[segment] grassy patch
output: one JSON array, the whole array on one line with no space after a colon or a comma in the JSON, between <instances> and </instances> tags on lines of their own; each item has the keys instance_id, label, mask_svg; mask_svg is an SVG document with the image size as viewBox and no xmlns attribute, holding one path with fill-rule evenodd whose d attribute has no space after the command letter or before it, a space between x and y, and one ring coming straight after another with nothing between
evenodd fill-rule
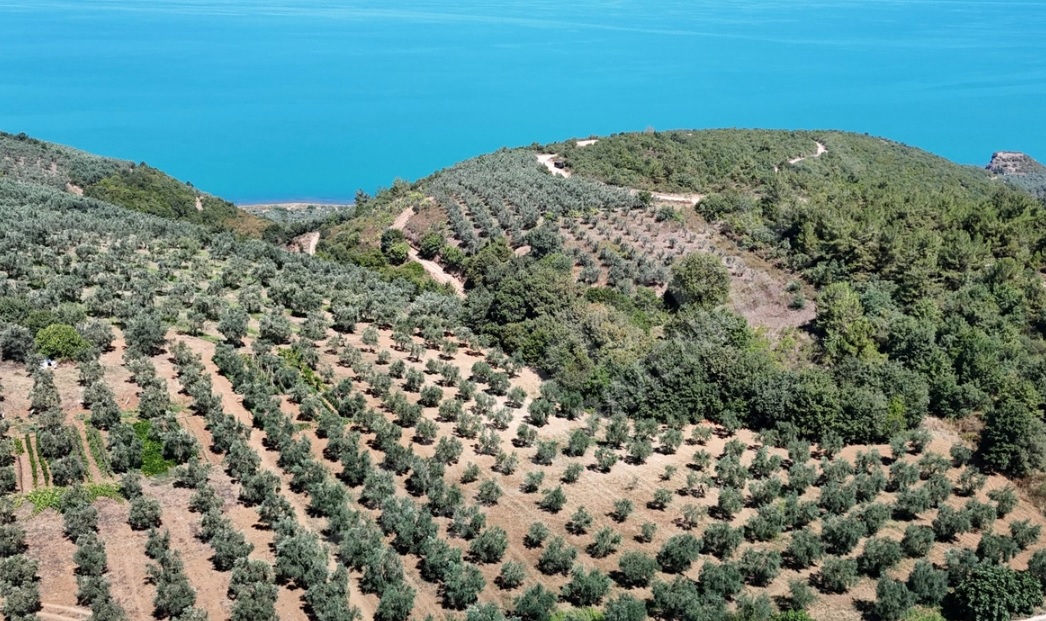
<instances>
[{"instance_id":1,"label":"grassy patch","mask_svg":"<svg viewBox=\"0 0 1046 621\"><path fill-rule=\"evenodd\" d=\"M99 430L93 427L87 427L86 432L87 440L91 455L102 474L109 477L113 474L105 446L105 442Z\"/></svg>"},{"instance_id":2,"label":"grassy patch","mask_svg":"<svg viewBox=\"0 0 1046 621\"><path fill-rule=\"evenodd\" d=\"M25 453L25 447L23 442L21 438L14 438L14 455L18 456Z\"/></svg>"},{"instance_id":3,"label":"grassy patch","mask_svg":"<svg viewBox=\"0 0 1046 621\"><path fill-rule=\"evenodd\" d=\"M62 488L39 488L31 491L25 495L25 499L32 503L34 509L34 513L38 513L48 508L52 508L58 510L64 491Z\"/></svg>"},{"instance_id":4,"label":"grassy patch","mask_svg":"<svg viewBox=\"0 0 1046 621\"><path fill-rule=\"evenodd\" d=\"M37 442L34 443L34 451L40 464L42 485L47 485L51 483L51 478L47 461L39 452L39 441L37 436Z\"/></svg>"},{"instance_id":5,"label":"grassy patch","mask_svg":"<svg viewBox=\"0 0 1046 621\"><path fill-rule=\"evenodd\" d=\"M34 508L34 513L38 513L48 508L59 510L63 498L70 488L66 487L53 487L36 489L24 495L24 500L30 502ZM118 487L115 483L104 483L102 484L89 484L82 486L91 502L103 497L119 501L123 500Z\"/></svg>"},{"instance_id":6,"label":"grassy patch","mask_svg":"<svg viewBox=\"0 0 1046 621\"><path fill-rule=\"evenodd\" d=\"M77 438L76 447L76 451L84 465L86 477L90 479L91 477L88 458L87 457L87 453L84 449L84 438L74 426L73 430L76 434Z\"/></svg>"},{"instance_id":7,"label":"grassy patch","mask_svg":"<svg viewBox=\"0 0 1046 621\"><path fill-rule=\"evenodd\" d=\"M150 433L152 421L144 420L133 422L133 427L136 435L143 444L142 464L141 473L147 476L155 476L165 474L175 463L163 457L163 444L152 438Z\"/></svg>"},{"instance_id":8,"label":"grassy patch","mask_svg":"<svg viewBox=\"0 0 1046 621\"><path fill-rule=\"evenodd\" d=\"M550 618L551 621L603 621L604 615L600 610L593 608L574 608L576 609L558 610L553 613Z\"/></svg>"},{"instance_id":9,"label":"grassy patch","mask_svg":"<svg viewBox=\"0 0 1046 621\"><path fill-rule=\"evenodd\" d=\"M34 450L29 433L25 434L25 444L27 448L31 467L32 479L34 488L38 485L39 477L38 467Z\"/></svg>"},{"instance_id":10,"label":"grassy patch","mask_svg":"<svg viewBox=\"0 0 1046 621\"><path fill-rule=\"evenodd\" d=\"M318 392L322 392L324 388L324 383L314 370L307 365L299 353L290 348L277 350L277 354L287 362L291 366L298 370L308 385Z\"/></svg>"}]
</instances>

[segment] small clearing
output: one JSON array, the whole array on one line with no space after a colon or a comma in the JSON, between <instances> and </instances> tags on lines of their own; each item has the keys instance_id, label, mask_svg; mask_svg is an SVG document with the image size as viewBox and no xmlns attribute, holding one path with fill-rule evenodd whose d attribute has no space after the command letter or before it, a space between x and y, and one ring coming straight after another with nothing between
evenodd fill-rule
<instances>
[{"instance_id":1,"label":"small clearing","mask_svg":"<svg viewBox=\"0 0 1046 621\"><path fill-rule=\"evenodd\" d=\"M570 177L571 175L570 171L555 167L555 159L559 156L556 154L537 154L537 158L538 162L546 167L553 175L557 175L566 178Z\"/></svg>"},{"instance_id":2,"label":"small clearing","mask_svg":"<svg viewBox=\"0 0 1046 621\"><path fill-rule=\"evenodd\" d=\"M292 252L304 253L311 256L315 255L316 248L320 239L320 231L313 231L293 238L289 244L287 249Z\"/></svg>"},{"instance_id":3,"label":"small clearing","mask_svg":"<svg viewBox=\"0 0 1046 621\"><path fill-rule=\"evenodd\" d=\"M202 212L203 210L202 197L198 195L197 195L195 199L195 207L198 212Z\"/></svg>"},{"instance_id":4,"label":"small clearing","mask_svg":"<svg viewBox=\"0 0 1046 621\"><path fill-rule=\"evenodd\" d=\"M665 193L652 193L653 198L661 201L670 202L686 203L692 206L703 199L705 195L696 193L687 194Z\"/></svg>"},{"instance_id":5,"label":"small clearing","mask_svg":"<svg viewBox=\"0 0 1046 621\"><path fill-rule=\"evenodd\" d=\"M588 139L586 140L579 140L575 142L578 147L583 147L591 145L597 143L599 139Z\"/></svg>"},{"instance_id":6,"label":"small clearing","mask_svg":"<svg viewBox=\"0 0 1046 621\"><path fill-rule=\"evenodd\" d=\"M807 159L820 157L822 155L827 152L827 149L822 143L815 141L816 149L816 153L812 155L804 156L798 156L794 158L788 160L788 164L796 164Z\"/></svg>"}]
</instances>

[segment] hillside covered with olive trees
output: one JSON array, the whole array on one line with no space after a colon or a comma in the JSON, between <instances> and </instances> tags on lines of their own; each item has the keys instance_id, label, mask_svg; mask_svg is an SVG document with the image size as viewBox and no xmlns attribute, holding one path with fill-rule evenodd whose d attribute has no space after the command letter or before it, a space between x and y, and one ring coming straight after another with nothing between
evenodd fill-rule
<instances>
[{"instance_id":1,"label":"hillside covered with olive trees","mask_svg":"<svg viewBox=\"0 0 1046 621\"><path fill-rule=\"evenodd\" d=\"M1042 278L1046 204L1004 180L888 140L845 133L720 130L625 134L498 151L368 196L318 219L262 220L145 165L106 159L22 136L0 135L0 492L0 610L7 619L290 619L665 620L1005 619L1042 610L1045 583L1046 299Z\"/></svg>"}]
</instances>

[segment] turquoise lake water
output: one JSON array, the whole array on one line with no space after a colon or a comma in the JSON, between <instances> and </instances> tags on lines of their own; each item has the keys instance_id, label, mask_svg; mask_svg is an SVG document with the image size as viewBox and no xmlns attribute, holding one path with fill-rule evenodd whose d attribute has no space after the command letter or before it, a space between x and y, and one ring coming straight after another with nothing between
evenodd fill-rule
<instances>
[{"instance_id":1,"label":"turquoise lake water","mask_svg":"<svg viewBox=\"0 0 1046 621\"><path fill-rule=\"evenodd\" d=\"M969 164L985 164L994 149L1023 150L1046 161L1046 9L1045 1L836 0L826 1L587 0L481 2L261 0L0 0L0 129L28 134L104 154L148 162L213 193L238 201L350 199L358 187L370 191L399 177L413 180L462 159L501 147L632 130L719 127L836 128L887 136Z\"/></svg>"}]
</instances>

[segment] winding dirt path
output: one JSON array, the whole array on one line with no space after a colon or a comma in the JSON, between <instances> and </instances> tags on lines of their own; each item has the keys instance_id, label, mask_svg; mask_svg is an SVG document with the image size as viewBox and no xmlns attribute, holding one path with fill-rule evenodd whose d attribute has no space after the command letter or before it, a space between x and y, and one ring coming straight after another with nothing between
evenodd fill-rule
<instances>
[{"instance_id":1,"label":"winding dirt path","mask_svg":"<svg viewBox=\"0 0 1046 621\"><path fill-rule=\"evenodd\" d=\"M320 237L320 231L313 231L293 238L288 246L288 250L295 252L300 252L311 256L315 255L316 250Z\"/></svg>"},{"instance_id":2,"label":"winding dirt path","mask_svg":"<svg viewBox=\"0 0 1046 621\"><path fill-rule=\"evenodd\" d=\"M671 202L685 203L692 206L703 199L705 195L697 193L688 194L666 193L651 193L652 197L660 201Z\"/></svg>"},{"instance_id":3,"label":"winding dirt path","mask_svg":"<svg viewBox=\"0 0 1046 621\"><path fill-rule=\"evenodd\" d=\"M441 284L450 285L459 297L464 297L465 290L463 282L458 278L446 272L441 265L435 262L421 258L416 249L412 245L407 253L410 259L419 263L432 278ZM396 217L391 228L403 231L413 212L413 208L408 207Z\"/></svg>"},{"instance_id":4,"label":"winding dirt path","mask_svg":"<svg viewBox=\"0 0 1046 621\"><path fill-rule=\"evenodd\" d=\"M804 156L799 156L788 160L788 164L796 164L807 159L816 158L822 155L827 152L827 148L821 143L815 140L816 148L816 153L812 155Z\"/></svg>"}]
</instances>

